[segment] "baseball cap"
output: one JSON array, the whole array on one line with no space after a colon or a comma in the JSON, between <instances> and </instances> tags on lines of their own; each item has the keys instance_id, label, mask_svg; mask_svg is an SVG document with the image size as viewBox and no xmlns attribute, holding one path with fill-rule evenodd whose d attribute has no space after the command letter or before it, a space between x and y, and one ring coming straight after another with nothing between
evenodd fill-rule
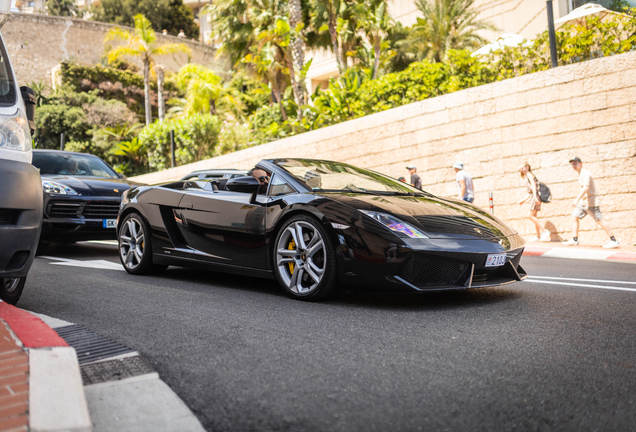
<instances>
[{"instance_id":1,"label":"baseball cap","mask_svg":"<svg viewBox=\"0 0 636 432\"><path fill-rule=\"evenodd\" d=\"M581 159L578 157L574 157L569 160L569 163L575 162L582 163Z\"/></svg>"},{"instance_id":2,"label":"baseball cap","mask_svg":"<svg viewBox=\"0 0 636 432\"><path fill-rule=\"evenodd\" d=\"M418 168L414 165L409 165L405 168L408 169L416 169Z\"/></svg>"},{"instance_id":3,"label":"baseball cap","mask_svg":"<svg viewBox=\"0 0 636 432\"><path fill-rule=\"evenodd\" d=\"M454 165L453 164L452 168L456 168L462 170L464 167L463 163L459 161L456 161Z\"/></svg>"}]
</instances>

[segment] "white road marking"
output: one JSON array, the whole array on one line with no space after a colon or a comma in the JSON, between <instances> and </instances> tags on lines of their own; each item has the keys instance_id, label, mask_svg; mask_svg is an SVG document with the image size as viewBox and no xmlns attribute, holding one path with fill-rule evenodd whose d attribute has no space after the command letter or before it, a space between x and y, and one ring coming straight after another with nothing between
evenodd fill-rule
<instances>
[{"instance_id":1,"label":"white road marking","mask_svg":"<svg viewBox=\"0 0 636 432\"><path fill-rule=\"evenodd\" d=\"M555 247L541 255L543 257L563 258L570 259L582 259L601 260L605 260L612 255L617 254L616 250L609 251L593 250L570 248Z\"/></svg>"},{"instance_id":2,"label":"white road marking","mask_svg":"<svg viewBox=\"0 0 636 432\"><path fill-rule=\"evenodd\" d=\"M617 284L627 284L636 285L636 281L626 281L604 280L589 279L571 278L558 277L544 276L529 276L529 279L537 279L558 280L584 282L610 283Z\"/></svg>"},{"instance_id":3,"label":"white road marking","mask_svg":"<svg viewBox=\"0 0 636 432\"><path fill-rule=\"evenodd\" d=\"M104 245L113 245L118 246L118 242L115 240L94 240L92 241L87 241L87 243L101 244Z\"/></svg>"},{"instance_id":4,"label":"white road marking","mask_svg":"<svg viewBox=\"0 0 636 432\"><path fill-rule=\"evenodd\" d=\"M584 284L576 283L560 282L547 280L541 280L527 279L523 282L536 283L541 283L551 285L560 285L576 287L580 287L602 289L628 291L636 292L636 288L629 288L609 286L599 285Z\"/></svg>"},{"instance_id":5,"label":"white road marking","mask_svg":"<svg viewBox=\"0 0 636 432\"><path fill-rule=\"evenodd\" d=\"M114 270L125 271L124 267L119 263L117 263L105 260L87 260L83 261L71 259L45 256L40 257L51 260L60 261L51 263L53 265L58 265L85 268L101 269Z\"/></svg>"}]
</instances>

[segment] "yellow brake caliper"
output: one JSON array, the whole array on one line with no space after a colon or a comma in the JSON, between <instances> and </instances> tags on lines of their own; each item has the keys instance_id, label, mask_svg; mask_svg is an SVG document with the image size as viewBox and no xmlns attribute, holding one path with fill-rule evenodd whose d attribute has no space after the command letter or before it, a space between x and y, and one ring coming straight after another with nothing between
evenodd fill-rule
<instances>
[{"instance_id":1,"label":"yellow brake caliper","mask_svg":"<svg viewBox=\"0 0 636 432\"><path fill-rule=\"evenodd\" d=\"M288 247L289 250L294 250L296 247L296 245L293 239L292 239L289 244ZM293 274L294 270L294 263L288 263L290 274Z\"/></svg>"}]
</instances>

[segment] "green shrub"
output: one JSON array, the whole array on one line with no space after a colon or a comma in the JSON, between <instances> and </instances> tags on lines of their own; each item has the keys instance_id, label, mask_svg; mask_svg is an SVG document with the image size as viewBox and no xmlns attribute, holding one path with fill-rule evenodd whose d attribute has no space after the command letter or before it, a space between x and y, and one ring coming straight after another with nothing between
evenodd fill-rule
<instances>
[{"instance_id":1,"label":"green shrub","mask_svg":"<svg viewBox=\"0 0 636 432\"><path fill-rule=\"evenodd\" d=\"M162 122L156 122L144 128L139 134L140 143L148 149L148 160L149 168L154 171L170 168L170 131L174 130L175 142L175 152L177 165L181 165L212 157L217 144L220 130L220 123L217 117L209 114L197 114L189 116Z\"/></svg>"},{"instance_id":2,"label":"green shrub","mask_svg":"<svg viewBox=\"0 0 636 432\"><path fill-rule=\"evenodd\" d=\"M125 103L133 111L142 118L144 114L144 84L142 75L130 70L121 70L117 68L99 65L89 66L64 61L61 65L61 72L62 82L76 92L82 92L91 93L109 100L115 99ZM170 80L166 80L164 84L164 96L166 100L180 95L176 85ZM157 83L151 80L150 85L151 91L157 93ZM151 105L156 117L157 105L154 96Z\"/></svg>"},{"instance_id":3,"label":"green shrub","mask_svg":"<svg viewBox=\"0 0 636 432\"><path fill-rule=\"evenodd\" d=\"M60 137L63 132L65 135L65 141L74 141L81 142L90 141L92 125L87 120L83 109L79 107L75 107L64 104L55 104L36 107L36 122L37 128L34 138L36 148L51 149L59 149L60 145Z\"/></svg>"}]
</instances>

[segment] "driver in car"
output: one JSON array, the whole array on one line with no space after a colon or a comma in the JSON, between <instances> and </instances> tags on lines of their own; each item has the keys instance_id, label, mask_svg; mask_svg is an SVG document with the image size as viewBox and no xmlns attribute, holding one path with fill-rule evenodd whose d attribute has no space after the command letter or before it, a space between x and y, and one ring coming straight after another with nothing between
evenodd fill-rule
<instances>
[{"instance_id":1,"label":"driver in car","mask_svg":"<svg viewBox=\"0 0 636 432\"><path fill-rule=\"evenodd\" d=\"M268 184L269 184L270 176L265 170L258 168L254 168L248 172L248 176L249 175L253 177L259 181L260 185L258 193L260 194L266 192Z\"/></svg>"},{"instance_id":2,"label":"driver in car","mask_svg":"<svg viewBox=\"0 0 636 432\"><path fill-rule=\"evenodd\" d=\"M69 159L66 164L66 168L60 171L60 174L67 175L84 175L87 173L86 172L80 169L78 169L78 163L77 161L73 159Z\"/></svg>"}]
</instances>

